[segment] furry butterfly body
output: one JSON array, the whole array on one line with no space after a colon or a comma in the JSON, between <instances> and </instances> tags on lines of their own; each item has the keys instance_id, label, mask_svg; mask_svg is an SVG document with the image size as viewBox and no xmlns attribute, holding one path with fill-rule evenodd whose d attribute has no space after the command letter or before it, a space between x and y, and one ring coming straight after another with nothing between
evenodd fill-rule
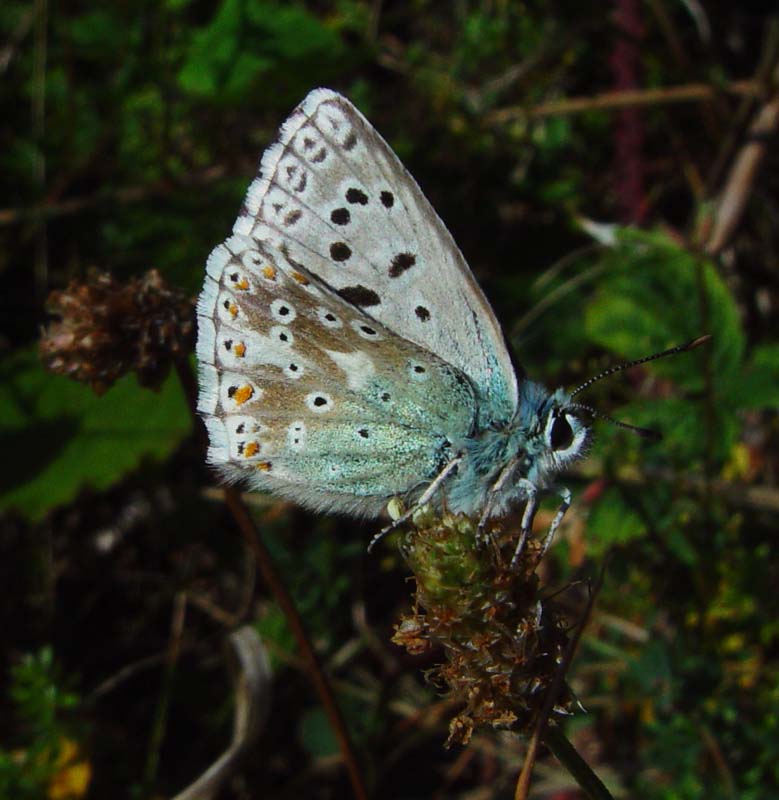
<instances>
[{"instance_id":1,"label":"furry butterfly body","mask_svg":"<svg viewBox=\"0 0 779 800\"><path fill-rule=\"evenodd\" d=\"M208 459L228 481L244 480L253 488L282 495L313 509L376 516L391 497L445 504L452 510L489 517L526 501L525 524L531 518L537 492L549 486L556 472L584 452L590 430L569 407L569 396L516 377L498 322L450 234L392 150L347 99L327 89L314 90L282 126L278 140L263 156L259 177L251 184L231 237L210 254L198 307L199 409L209 432Z\"/></svg>"}]
</instances>

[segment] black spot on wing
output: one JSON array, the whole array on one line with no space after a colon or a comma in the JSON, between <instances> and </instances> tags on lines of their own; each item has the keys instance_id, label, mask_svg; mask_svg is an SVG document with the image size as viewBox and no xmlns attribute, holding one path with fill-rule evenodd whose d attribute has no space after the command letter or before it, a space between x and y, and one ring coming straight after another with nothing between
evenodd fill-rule
<instances>
[{"instance_id":1,"label":"black spot on wing","mask_svg":"<svg viewBox=\"0 0 779 800\"><path fill-rule=\"evenodd\" d=\"M425 307L419 304L415 309L415 314L420 321L425 322L430 319L430 311Z\"/></svg>"},{"instance_id":2,"label":"black spot on wing","mask_svg":"<svg viewBox=\"0 0 779 800\"><path fill-rule=\"evenodd\" d=\"M333 260L340 262L348 260L352 256L352 251L346 243L342 242L336 242L330 245L330 254Z\"/></svg>"},{"instance_id":3,"label":"black spot on wing","mask_svg":"<svg viewBox=\"0 0 779 800\"><path fill-rule=\"evenodd\" d=\"M380 198L383 205L387 208L391 208L394 204L394 195L389 191L381 191Z\"/></svg>"},{"instance_id":4,"label":"black spot on wing","mask_svg":"<svg viewBox=\"0 0 779 800\"><path fill-rule=\"evenodd\" d=\"M393 258L388 271L389 276L393 278L398 277L416 264L416 256L410 253L398 253Z\"/></svg>"},{"instance_id":5,"label":"black spot on wing","mask_svg":"<svg viewBox=\"0 0 779 800\"><path fill-rule=\"evenodd\" d=\"M349 286L337 291L338 295L348 302L360 307L368 307L378 305L382 302L379 295L374 291L362 285Z\"/></svg>"},{"instance_id":6,"label":"black spot on wing","mask_svg":"<svg viewBox=\"0 0 779 800\"><path fill-rule=\"evenodd\" d=\"M367 205L368 201L368 196L360 189L353 187L347 190L345 195L347 202L354 204Z\"/></svg>"},{"instance_id":7,"label":"black spot on wing","mask_svg":"<svg viewBox=\"0 0 779 800\"><path fill-rule=\"evenodd\" d=\"M336 224L341 225L345 225L350 222L351 216L348 209L342 207L334 209L331 213L331 221Z\"/></svg>"}]
</instances>

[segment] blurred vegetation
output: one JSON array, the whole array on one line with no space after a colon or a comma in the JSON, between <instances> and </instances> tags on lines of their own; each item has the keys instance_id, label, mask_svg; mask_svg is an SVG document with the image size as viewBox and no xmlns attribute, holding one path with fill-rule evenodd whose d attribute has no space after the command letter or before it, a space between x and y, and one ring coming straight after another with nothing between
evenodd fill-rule
<instances>
[{"instance_id":1,"label":"blurred vegetation","mask_svg":"<svg viewBox=\"0 0 779 800\"><path fill-rule=\"evenodd\" d=\"M228 233L263 150L288 112L313 87L326 84L350 96L396 149L452 231L492 301L520 363L534 379L573 387L604 367L711 332L711 346L598 383L584 401L628 421L662 430L664 441L652 444L602 422L591 457L567 478L576 499L544 568L544 580L577 621L586 603L586 584L609 555L605 580L568 681L587 710L572 716L566 733L617 797L779 799L779 485L779 205L776 137L749 127L778 100L779 23L767 4L618 0L613 3L408 2L240 0L57 4L8 0L0 6L0 269L4 278L0 343L0 578L4 587L0 712L0 798L171 797L206 768L229 740L230 687L224 677L222 643L232 628L250 620L268 643L275 671L270 722L223 797L350 796L334 740L280 611L263 586L203 463L201 444L175 373L154 393L127 375L103 395L46 371L35 353L49 293L97 268L125 281L156 268L170 285L197 294L206 256ZM313 517L285 504L262 499L252 506L333 683L374 797L511 797L525 745L508 734L482 732L465 751L442 749L451 710L423 678L437 654L412 659L389 643L393 626L410 602L405 565L391 545L366 558L363 548L376 525ZM541 758L534 783L534 797L577 797L571 780L551 758ZM616 106L602 100L615 89L639 92L638 105ZM720 244L713 244L734 198L744 207ZM751 172L733 170L757 151Z\"/></svg>"}]
</instances>

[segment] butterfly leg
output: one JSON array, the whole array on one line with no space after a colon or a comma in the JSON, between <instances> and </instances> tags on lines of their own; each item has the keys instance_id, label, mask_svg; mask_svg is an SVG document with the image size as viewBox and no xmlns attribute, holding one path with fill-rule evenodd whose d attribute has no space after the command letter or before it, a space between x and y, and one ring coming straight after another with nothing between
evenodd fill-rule
<instances>
[{"instance_id":1,"label":"butterfly leg","mask_svg":"<svg viewBox=\"0 0 779 800\"><path fill-rule=\"evenodd\" d=\"M419 498L409 509L390 524L377 533L371 540L366 551L371 552L372 548L385 536L411 518L416 511L430 500L441 485L448 476L457 466L462 460L462 455L458 455L447 463L441 471L436 475L427 488Z\"/></svg>"},{"instance_id":2,"label":"butterfly leg","mask_svg":"<svg viewBox=\"0 0 779 800\"><path fill-rule=\"evenodd\" d=\"M568 488L562 487L559 491L562 502L551 524L543 543L541 555L543 556L551 544L555 533L567 511L571 503L571 493Z\"/></svg>"},{"instance_id":3,"label":"butterfly leg","mask_svg":"<svg viewBox=\"0 0 779 800\"><path fill-rule=\"evenodd\" d=\"M482 542L484 538L484 533L488 520L491 515L494 508L496 499L503 488L512 476L519 459L512 459L503 469L496 480L489 488L477 528L477 532L476 536L477 542ZM523 479L520 483L524 482L529 483Z\"/></svg>"},{"instance_id":4,"label":"butterfly leg","mask_svg":"<svg viewBox=\"0 0 779 800\"><path fill-rule=\"evenodd\" d=\"M510 569L515 569L522 553L531 530L537 507L537 497L538 491L535 485L530 481L523 478L517 483L525 492L527 496L526 503L521 522L520 537L510 564Z\"/></svg>"}]
</instances>

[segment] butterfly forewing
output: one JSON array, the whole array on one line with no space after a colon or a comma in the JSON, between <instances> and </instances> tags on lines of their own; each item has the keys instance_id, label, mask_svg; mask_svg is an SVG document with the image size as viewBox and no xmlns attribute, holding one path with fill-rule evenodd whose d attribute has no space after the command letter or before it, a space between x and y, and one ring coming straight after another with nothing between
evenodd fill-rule
<instances>
[{"instance_id":1,"label":"butterfly forewing","mask_svg":"<svg viewBox=\"0 0 779 800\"><path fill-rule=\"evenodd\" d=\"M273 490L315 508L376 513L389 496L403 493L430 479L450 456L451 440L465 436L473 425L476 408L475 388L464 374L426 350L402 338L346 300L274 246L236 234L214 250L208 262L206 282L198 306L198 356L201 366L200 410L206 422L210 438L209 459L229 479L248 478L254 488Z\"/></svg>"},{"instance_id":2,"label":"butterfly forewing","mask_svg":"<svg viewBox=\"0 0 779 800\"><path fill-rule=\"evenodd\" d=\"M277 246L289 259L329 285L347 301L362 308L391 331L423 347L464 372L473 381L493 422L510 419L517 403L516 380L499 326L453 239L413 179L383 139L349 101L330 90L314 90L282 126L279 139L263 156L260 174L248 191L244 209L236 222L234 232Z\"/></svg>"}]
</instances>

